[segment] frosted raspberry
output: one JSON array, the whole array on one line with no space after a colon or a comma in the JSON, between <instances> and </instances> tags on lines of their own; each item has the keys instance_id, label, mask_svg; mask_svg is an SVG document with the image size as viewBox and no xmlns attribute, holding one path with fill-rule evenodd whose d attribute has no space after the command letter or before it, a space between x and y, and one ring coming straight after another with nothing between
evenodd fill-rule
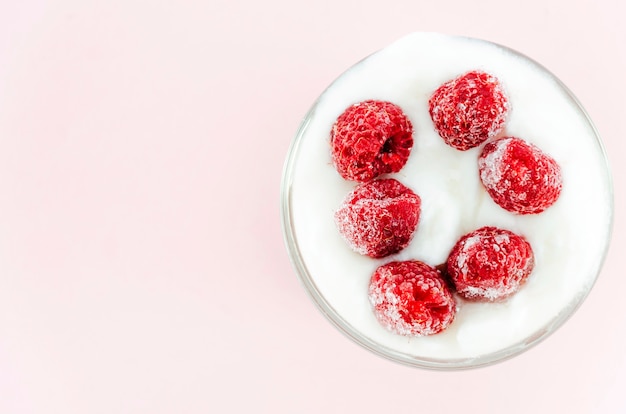
<instances>
[{"instance_id":1,"label":"frosted raspberry","mask_svg":"<svg viewBox=\"0 0 626 414\"><path fill-rule=\"evenodd\" d=\"M508 100L497 78L487 73L476 71L472 71L443 84L434 92L429 101L429 111L436 130L447 144L459 150L468 150L497 135L503 128L509 107Z\"/></svg>"},{"instance_id":2,"label":"frosted raspberry","mask_svg":"<svg viewBox=\"0 0 626 414\"><path fill-rule=\"evenodd\" d=\"M339 232L351 248L361 254L376 258L381 258L399 251L408 245L418 225L419 219L421 200L413 191L394 179L379 179L358 186L346 197L341 206L335 213L335 219Z\"/></svg>"},{"instance_id":3,"label":"frosted raspberry","mask_svg":"<svg viewBox=\"0 0 626 414\"><path fill-rule=\"evenodd\" d=\"M511 212L521 214L533 214L540 213L552 205L559 197L562 187L562 181L561 170L556 161L536 147L518 138L507 137L489 143L484 147L478 162L480 178L485 188L493 200L504 209Z\"/></svg>"},{"instance_id":4,"label":"frosted raspberry","mask_svg":"<svg viewBox=\"0 0 626 414\"><path fill-rule=\"evenodd\" d=\"M370 100L350 106L340 115L333 126L331 132L331 152L333 164L342 177L348 180L363 182L376 178L382 174L398 172L406 163L413 145L413 129L410 121L399 106L389 102Z\"/></svg>"},{"instance_id":5,"label":"frosted raspberry","mask_svg":"<svg viewBox=\"0 0 626 414\"><path fill-rule=\"evenodd\" d=\"M503 299L518 291L521 286L526 281L534 266L534 256L530 244L522 237L510 231L493 227L483 227L464 236L455 244L447 261L447 272L459 295L469 300L484 301L495 301Z\"/></svg>"},{"instance_id":6,"label":"frosted raspberry","mask_svg":"<svg viewBox=\"0 0 626 414\"><path fill-rule=\"evenodd\" d=\"M377 319L385 328L395 333L406 336L422 336L435 334L447 328L453 321L456 311L456 304L450 291L438 270L420 261L405 261L385 264L376 270L371 279L368 292L370 301Z\"/></svg>"}]
</instances>

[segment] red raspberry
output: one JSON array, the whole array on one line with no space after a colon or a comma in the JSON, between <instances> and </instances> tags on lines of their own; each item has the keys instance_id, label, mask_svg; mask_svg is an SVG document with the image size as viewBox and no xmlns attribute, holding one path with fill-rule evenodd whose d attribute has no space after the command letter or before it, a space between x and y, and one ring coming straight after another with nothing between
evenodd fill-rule
<instances>
[{"instance_id":1,"label":"red raspberry","mask_svg":"<svg viewBox=\"0 0 626 414\"><path fill-rule=\"evenodd\" d=\"M398 334L408 336L424 336L438 333L447 328L453 320L456 312L456 303L449 289L438 270L420 261L405 261L403 262L392 262L379 267L372 276L369 287L369 299L377 319L386 329Z\"/></svg>"},{"instance_id":2,"label":"red raspberry","mask_svg":"<svg viewBox=\"0 0 626 414\"><path fill-rule=\"evenodd\" d=\"M382 174L398 172L406 163L413 145L413 129L410 121L401 108L390 102L370 100L350 106L340 115L333 126L331 134L332 160L337 170L344 179L365 182L375 178Z\"/></svg>"},{"instance_id":3,"label":"red raspberry","mask_svg":"<svg viewBox=\"0 0 626 414\"><path fill-rule=\"evenodd\" d=\"M455 244L447 261L447 272L459 295L469 300L484 301L496 301L507 297L518 291L522 284L526 281L534 266L534 256L530 244L522 237L510 231L492 227L483 227L464 236Z\"/></svg>"},{"instance_id":4,"label":"red raspberry","mask_svg":"<svg viewBox=\"0 0 626 414\"><path fill-rule=\"evenodd\" d=\"M562 187L562 181L561 170L556 161L544 153L537 147L518 138L507 137L489 143L484 147L478 161L480 178L484 186L491 197L498 205L510 212L521 214L533 214L540 213L552 205L559 197Z\"/></svg>"},{"instance_id":5,"label":"red raspberry","mask_svg":"<svg viewBox=\"0 0 626 414\"><path fill-rule=\"evenodd\" d=\"M472 71L445 83L434 92L429 101L429 111L436 130L447 144L459 150L467 150L479 145L488 139L494 137L503 128L509 107L508 100L497 78L487 73L476 71Z\"/></svg>"},{"instance_id":6,"label":"red raspberry","mask_svg":"<svg viewBox=\"0 0 626 414\"><path fill-rule=\"evenodd\" d=\"M380 258L398 252L409 244L419 221L421 200L413 191L394 179L381 179L359 185L345 199L335 214L335 220L339 231L350 247L357 252L375 258Z\"/></svg>"}]
</instances>

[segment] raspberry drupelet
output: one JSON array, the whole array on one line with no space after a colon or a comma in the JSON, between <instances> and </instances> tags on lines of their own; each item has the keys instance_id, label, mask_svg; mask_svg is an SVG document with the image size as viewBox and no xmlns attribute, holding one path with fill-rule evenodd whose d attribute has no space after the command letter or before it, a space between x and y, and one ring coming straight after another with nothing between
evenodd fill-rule
<instances>
[{"instance_id":1,"label":"raspberry drupelet","mask_svg":"<svg viewBox=\"0 0 626 414\"><path fill-rule=\"evenodd\" d=\"M500 83L497 78L487 73L478 71L471 71L441 85L433 94L429 100L429 112L436 130L446 144L456 149L464 151L478 146L487 140L494 137L503 129L509 109L508 99Z\"/></svg>"},{"instance_id":2,"label":"raspberry drupelet","mask_svg":"<svg viewBox=\"0 0 626 414\"><path fill-rule=\"evenodd\" d=\"M438 270L420 261L405 261L403 262L392 262L379 267L372 276L368 291L368 296L377 320L388 330L399 335L410 336L424 336L439 333L448 327L454 319L456 311L456 304L452 294Z\"/></svg>"},{"instance_id":3,"label":"raspberry drupelet","mask_svg":"<svg viewBox=\"0 0 626 414\"><path fill-rule=\"evenodd\" d=\"M340 234L351 248L358 253L375 258L381 258L397 252L406 247L410 242L419 222L421 199L410 189L395 179L378 179L358 186L345 198L341 206L335 213L335 221Z\"/></svg>"},{"instance_id":4,"label":"raspberry drupelet","mask_svg":"<svg viewBox=\"0 0 626 414\"><path fill-rule=\"evenodd\" d=\"M374 100L367 100L348 107L337 119L332 128L330 141L332 161L339 174L345 179L360 182L369 181L383 174L398 172L405 164L410 154L413 144L413 127L411 122L400 107L390 102Z\"/></svg>"},{"instance_id":5,"label":"raspberry drupelet","mask_svg":"<svg viewBox=\"0 0 626 414\"><path fill-rule=\"evenodd\" d=\"M518 138L507 137L486 144L479 158L478 165L481 182L495 203L504 209L517 214L534 214L541 213L557 201L562 189L562 178L560 166L555 160L543 152L537 147Z\"/></svg>"},{"instance_id":6,"label":"raspberry drupelet","mask_svg":"<svg viewBox=\"0 0 626 414\"><path fill-rule=\"evenodd\" d=\"M534 267L534 255L530 244L522 237L508 230L488 226L479 229L465 235L459 239L453 248L447 260L447 274L456 289L457 293L465 299L477 301L497 301L505 299L515 293L526 281Z\"/></svg>"}]
</instances>

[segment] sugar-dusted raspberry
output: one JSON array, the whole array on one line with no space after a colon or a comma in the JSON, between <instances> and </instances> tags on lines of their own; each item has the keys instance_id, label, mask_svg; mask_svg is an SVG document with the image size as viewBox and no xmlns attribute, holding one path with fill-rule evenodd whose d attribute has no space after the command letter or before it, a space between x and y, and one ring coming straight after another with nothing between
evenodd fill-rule
<instances>
[{"instance_id":1,"label":"sugar-dusted raspberry","mask_svg":"<svg viewBox=\"0 0 626 414\"><path fill-rule=\"evenodd\" d=\"M534 266L534 255L530 244L522 237L510 231L493 227L483 227L460 238L453 248L447 260L447 272L459 295L469 300L484 301L496 301L506 298L516 292L526 281Z\"/></svg>"},{"instance_id":2,"label":"sugar-dusted raspberry","mask_svg":"<svg viewBox=\"0 0 626 414\"><path fill-rule=\"evenodd\" d=\"M420 261L404 261L402 262L392 262L379 267L371 278L368 292L370 301L377 319L385 328L395 333L406 336L422 336L436 334L447 328L454 319L456 311L456 303L449 289L438 270Z\"/></svg>"},{"instance_id":3,"label":"sugar-dusted raspberry","mask_svg":"<svg viewBox=\"0 0 626 414\"><path fill-rule=\"evenodd\" d=\"M344 200L341 206L335 213L335 219L339 232L351 248L361 254L376 258L380 258L398 252L409 244L418 225L420 212L421 200L413 191L394 179L380 179L358 185Z\"/></svg>"},{"instance_id":4,"label":"sugar-dusted raspberry","mask_svg":"<svg viewBox=\"0 0 626 414\"><path fill-rule=\"evenodd\" d=\"M481 153L478 163L480 178L485 188L493 200L500 206L508 211L519 214L534 214L542 212L556 202L561 192L562 186L562 177L560 167L555 160L543 152L537 147L518 138L506 137L486 144Z\"/></svg>"},{"instance_id":5,"label":"sugar-dusted raspberry","mask_svg":"<svg viewBox=\"0 0 626 414\"><path fill-rule=\"evenodd\" d=\"M353 105L346 109L337 119L331 130L331 152L333 164L342 177L348 180L366 182L383 174L397 172L405 165L413 145L413 128L411 123L400 107L390 102L372 100L368 100Z\"/></svg>"},{"instance_id":6,"label":"sugar-dusted raspberry","mask_svg":"<svg viewBox=\"0 0 626 414\"><path fill-rule=\"evenodd\" d=\"M436 130L447 144L459 150L466 150L476 147L488 139L497 135L503 128L509 108L509 103L504 91L497 78L487 73L476 71L472 71L443 84L434 92L429 101L429 111Z\"/></svg>"}]
</instances>

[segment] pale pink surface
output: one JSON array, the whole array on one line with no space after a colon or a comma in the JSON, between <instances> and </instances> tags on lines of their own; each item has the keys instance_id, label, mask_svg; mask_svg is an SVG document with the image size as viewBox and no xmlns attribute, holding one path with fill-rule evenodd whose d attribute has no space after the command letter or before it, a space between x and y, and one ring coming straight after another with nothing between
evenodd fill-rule
<instances>
[{"instance_id":1,"label":"pale pink surface","mask_svg":"<svg viewBox=\"0 0 626 414\"><path fill-rule=\"evenodd\" d=\"M0 17L0 413L318 413L439 412L527 413L531 412L616 413L626 412L626 315L622 304L626 288L621 253L626 247L624 138L626 61L624 7L620 1L530 1L520 2L443 0L426 2L270 1L139 1L1 0ZM325 86L355 61L412 31L438 31L488 39L515 48L539 61L560 77L583 102L603 137L613 167L616 215L612 246L599 281L583 306L559 331L537 347L513 360L481 370L441 373L413 369L388 362L358 347L333 328L314 307L295 277L283 245L278 209L280 176L287 149L302 116Z\"/></svg>"}]
</instances>

